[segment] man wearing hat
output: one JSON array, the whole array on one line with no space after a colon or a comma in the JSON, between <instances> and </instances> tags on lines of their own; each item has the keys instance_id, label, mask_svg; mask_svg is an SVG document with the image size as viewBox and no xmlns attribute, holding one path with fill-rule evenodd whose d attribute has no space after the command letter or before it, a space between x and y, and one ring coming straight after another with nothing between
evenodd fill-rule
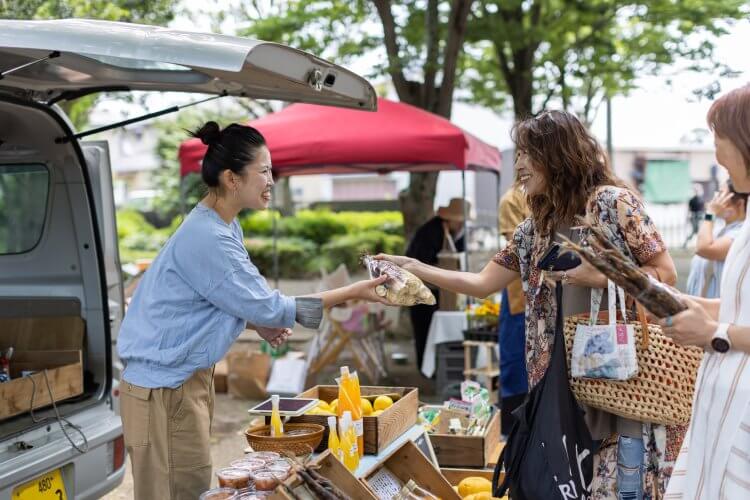
<instances>
[{"instance_id":1,"label":"man wearing hat","mask_svg":"<svg viewBox=\"0 0 750 500\"><path fill-rule=\"evenodd\" d=\"M455 252L463 252L465 247L463 231L464 225L464 213L469 214L471 209L470 203L460 198L452 198L448 205L439 208L436 215L419 228L410 242L406 252L407 256L431 265L436 265L438 261L438 254L444 250ZM413 328L418 370L421 370L423 356L432 316L438 308L439 300L439 289L431 288L437 300L435 305L417 305L409 308L410 315Z\"/></svg>"}]
</instances>

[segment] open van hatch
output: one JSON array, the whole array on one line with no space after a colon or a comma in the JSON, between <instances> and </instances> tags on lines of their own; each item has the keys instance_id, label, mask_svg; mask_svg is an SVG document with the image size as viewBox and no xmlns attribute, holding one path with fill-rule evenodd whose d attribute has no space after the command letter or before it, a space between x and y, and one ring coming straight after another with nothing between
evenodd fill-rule
<instances>
[{"instance_id":1,"label":"open van hatch","mask_svg":"<svg viewBox=\"0 0 750 500\"><path fill-rule=\"evenodd\" d=\"M133 90L172 91L227 95L298 102L305 102L366 110L376 110L376 95L371 85L363 78L350 71L312 55L283 45L230 36L173 30L160 27L92 20L68 19L44 21L0 20L0 73L12 70L0 79L0 89L18 96L48 103L71 99L95 92Z\"/></svg>"}]
</instances>

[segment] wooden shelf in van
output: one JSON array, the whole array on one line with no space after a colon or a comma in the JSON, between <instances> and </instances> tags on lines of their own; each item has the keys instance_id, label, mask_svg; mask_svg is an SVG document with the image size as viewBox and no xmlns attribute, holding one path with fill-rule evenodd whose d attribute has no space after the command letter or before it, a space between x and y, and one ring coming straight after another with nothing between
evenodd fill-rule
<instances>
[{"instance_id":1,"label":"wooden shelf in van","mask_svg":"<svg viewBox=\"0 0 750 500\"><path fill-rule=\"evenodd\" d=\"M33 392L33 409L43 408L52 404L43 372L46 368L50 388L55 403L83 394L83 382L82 355L80 350L39 351L22 351L14 353L10 363L12 379L8 382L0 383L0 401L5 402L0 407L0 420L26 413L31 409ZM37 372L26 376L22 376L24 372Z\"/></svg>"}]
</instances>

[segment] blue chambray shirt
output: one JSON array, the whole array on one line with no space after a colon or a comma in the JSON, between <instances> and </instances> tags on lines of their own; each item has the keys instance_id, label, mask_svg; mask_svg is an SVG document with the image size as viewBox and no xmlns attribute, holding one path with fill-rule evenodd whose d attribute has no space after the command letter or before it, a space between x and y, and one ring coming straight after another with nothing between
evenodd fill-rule
<instances>
[{"instance_id":1,"label":"blue chambray shirt","mask_svg":"<svg viewBox=\"0 0 750 500\"><path fill-rule=\"evenodd\" d=\"M251 261L243 243L242 229L236 219L229 225L213 210L199 203L168 241L141 279L124 318L118 338L118 354L126 365L122 378L130 383L147 388L178 387L196 371L210 367L222 358L248 322L254 325L272 327L292 327L295 321L295 299L272 290Z\"/></svg>"}]
</instances>

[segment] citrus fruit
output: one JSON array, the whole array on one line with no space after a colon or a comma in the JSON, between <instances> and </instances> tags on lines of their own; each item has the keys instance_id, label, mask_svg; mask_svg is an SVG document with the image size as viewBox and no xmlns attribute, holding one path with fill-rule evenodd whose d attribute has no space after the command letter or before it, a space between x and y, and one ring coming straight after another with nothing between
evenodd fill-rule
<instances>
[{"instance_id":1,"label":"citrus fruit","mask_svg":"<svg viewBox=\"0 0 750 500\"><path fill-rule=\"evenodd\" d=\"M393 405L393 400L388 396L380 396L376 398L373 406L375 410L385 410Z\"/></svg>"},{"instance_id":2,"label":"citrus fruit","mask_svg":"<svg viewBox=\"0 0 750 500\"><path fill-rule=\"evenodd\" d=\"M361 400L361 404L362 412L364 416L369 416L373 411L373 407L369 400L362 398Z\"/></svg>"}]
</instances>

